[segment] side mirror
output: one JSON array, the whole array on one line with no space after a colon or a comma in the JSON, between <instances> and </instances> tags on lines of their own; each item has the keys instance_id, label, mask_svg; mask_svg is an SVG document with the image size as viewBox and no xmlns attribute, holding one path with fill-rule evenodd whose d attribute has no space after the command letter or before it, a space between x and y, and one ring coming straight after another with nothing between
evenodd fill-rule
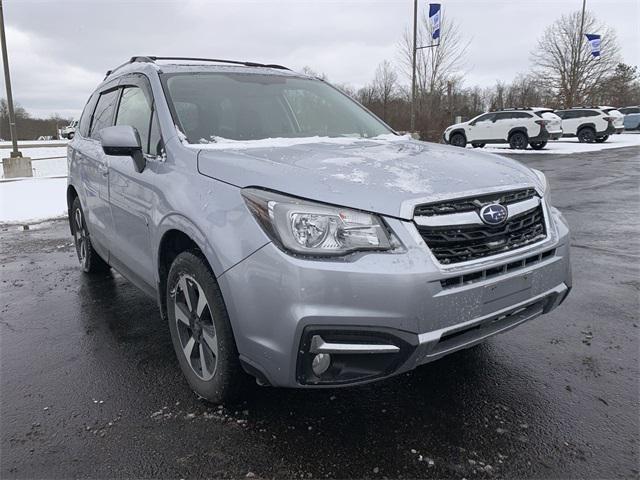
<instances>
[{"instance_id":1,"label":"side mirror","mask_svg":"<svg viewBox=\"0 0 640 480\"><path fill-rule=\"evenodd\" d=\"M146 165L146 161L142 151L141 143L139 135L136 129L128 125L118 125L105 128L100 131L101 143L104 153L108 155L121 156L129 156L133 159L136 171L139 173L143 171Z\"/></svg>"}]
</instances>

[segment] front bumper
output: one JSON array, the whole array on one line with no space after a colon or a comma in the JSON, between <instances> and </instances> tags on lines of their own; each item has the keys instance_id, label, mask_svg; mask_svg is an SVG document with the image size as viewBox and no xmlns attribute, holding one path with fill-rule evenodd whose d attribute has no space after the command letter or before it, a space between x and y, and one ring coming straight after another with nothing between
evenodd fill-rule
<instances>
[{"instance_id":1,"label":"front bumper","mask_svg":"<svg viewBox=\"0 0 640 480\"><path fill-rule=\"evenodd\" d=\"M401 252L360 254L341 260L312 260L290 256L269 243L218 278L231 321L240 357L245 368L264 382L275 386L314 387L358 384L380 379L403 372L457 350L468 347L553 309L562 302L571 287L568 228L555 210L554 232L543 242L499 258L486 260L462 267L439 265L425 245L421 244L413 223L392 219L386 219L406 248ZM328 378L319 378L309 373L314 335L327 344L393 345L399 347L392 353L361 352L340 354ZM503 272L490 278L485 272L499 270ZM461 278L460 283L448 282L453 278Z\"/></svg>"}]
</instances>

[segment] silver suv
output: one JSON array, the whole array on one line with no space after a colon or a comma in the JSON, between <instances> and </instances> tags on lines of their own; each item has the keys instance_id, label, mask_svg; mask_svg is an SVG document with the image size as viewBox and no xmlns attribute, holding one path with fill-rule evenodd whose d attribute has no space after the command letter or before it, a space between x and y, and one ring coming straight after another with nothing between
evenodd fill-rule
<instances>
[{"instance_id":1,"label":"silver suv","mask_svg":"<svg viewBox=\"0 0 640 480\"><path fill-rule=\"evenodd\" d=\"M112 267L157 301L161 314L167 321L179 363L190 386L201 396L216 403L237 396L247 378L255 377L259 384L303 388L353 385L389 377L475 344L556 308L566 297L571 287L568 226L561 213L549 204L549 187L543 174L504 157L418 141L399 135L357 103L323 81L298 74L281 66L229 61L138 56L109 73L89 99L68 150L69 173L68 200L70 225L82 269L89 274Z\"/></svg>"}]
</instances>

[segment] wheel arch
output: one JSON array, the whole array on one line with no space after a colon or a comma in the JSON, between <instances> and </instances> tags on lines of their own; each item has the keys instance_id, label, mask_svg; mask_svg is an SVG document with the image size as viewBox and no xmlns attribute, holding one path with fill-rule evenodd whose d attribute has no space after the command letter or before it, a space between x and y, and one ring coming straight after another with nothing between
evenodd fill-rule
<instances>
[{"instance_id":1,"label":"wheel arch","mask_svg":"<svg viewBox=\"0 0 640 480\"><path fill-rule=\"evenodd\" d=\"M591 128L595 131L593 132L597 131L596 128L595 124L592 122L587 122L589 123L584 123L578 126L578 127L576 130L576 136L582 129L587 128Z\"/></svg>"},{"instance_id":2,"label":"wheel arch","mask_svg":"<svg viewBox=\"0 0 640 480\"><path fill-rule=\"evenodd\" d=\"M465 139L466 142L467 138L466 131L465 132L464 128L458 128L456 129L455 129L449 133L449 141L453 135L457 134L461 134Z\"/></svg>"},{"instance_id":3,"label":"wheel arch","mask_svg":"<svg viewBox=\"0 0 640 480\"><path fill-rule=\"evenodd\" d=\"M158 228L155 262L157 279L158 301L163 318L166 314L166 300L164 294L168 273L174 259L182 252L190 250L198 252L203 256L216 279L223 273L223 267L218 257L201 230L184 216L176 214L165 217Z\"/></svg>"},{"instance_id":4,"label":"wheel arch","mask_svg":"<svg viewBox=\"0 0 640 480\"><path fill-rule=\"evenodd\" d=\"M527 138L527 141L529 138L529 134L528 136L527 128L524 126L518 126L510 129L507 136L507 139L510 139L512 135L519 132L519 133L523 133Z\"/></svg>"}]
</instances>

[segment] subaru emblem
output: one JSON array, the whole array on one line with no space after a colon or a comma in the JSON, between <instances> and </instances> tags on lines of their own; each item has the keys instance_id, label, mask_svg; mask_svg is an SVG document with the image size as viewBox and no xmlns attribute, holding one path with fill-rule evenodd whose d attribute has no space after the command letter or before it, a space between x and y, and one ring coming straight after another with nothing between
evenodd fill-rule
<instances>
[{"instance_id":1,"label":"subaru emblem","mask_svg":"<svg viewBox=\"0 0 640 480\"><path fill-rule=\"evenodd\" d=\"M480 211L480 215L481 219L485 224L493 226L499 225L505 222L507 218L508 214L507 208L502 205L498 204L491 204L483 207Z\"/></svg>"}]
</instances>

